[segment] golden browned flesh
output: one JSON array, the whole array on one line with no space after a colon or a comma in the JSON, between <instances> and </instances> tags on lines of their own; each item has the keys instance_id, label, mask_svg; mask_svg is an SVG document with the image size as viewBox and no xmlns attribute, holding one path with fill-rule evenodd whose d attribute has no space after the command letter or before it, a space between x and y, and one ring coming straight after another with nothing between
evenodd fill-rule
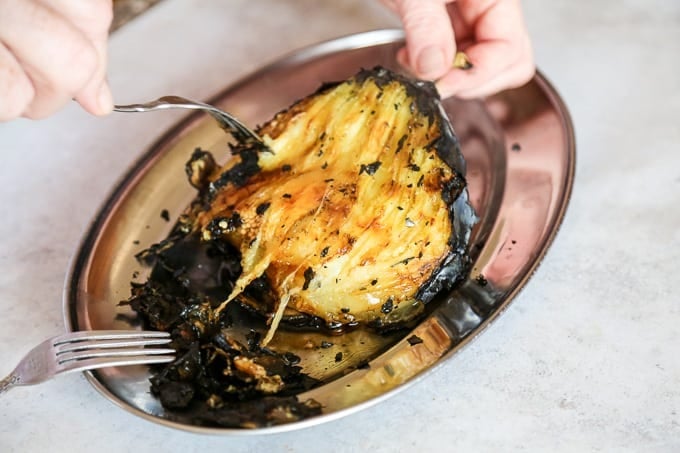
<instances>
[{"instance_id":1,"label":"golden browned flesh","mask_svg":"<svg viewBox=\"0 0 680 453\"><path fill-rule=\"evenodd\" d=\"M276 325L281 317L299 313L315 316L331 324L350 324L368 322L383 324L408 320L422 311L423 303L417 296L419 288L431 279L451 252L452 222L450 204L464 185L460 169L453 168L440 157L452 151L446 148L458 146L442 133L446 119L435 107L421 112L417 96L430 95L418 92L418 85L406 85L399 77L372 77L370 73L321 90L280 113L258 131L272 152L261 152L258 158L259 171L243 185L228 184L215 194L208 209L197 214L194 226L206 241L228 241L241 252L242 272L229 299L238 298L273 317ZM268 307L242 293L252 281L263 274L269 282L275 303ZM240 162L238 156L215 174L214 178ZM431 99L430 107L438 105L438 99ZM225 228L214 228L216 219Z\"/></svg>"}]
</instances>

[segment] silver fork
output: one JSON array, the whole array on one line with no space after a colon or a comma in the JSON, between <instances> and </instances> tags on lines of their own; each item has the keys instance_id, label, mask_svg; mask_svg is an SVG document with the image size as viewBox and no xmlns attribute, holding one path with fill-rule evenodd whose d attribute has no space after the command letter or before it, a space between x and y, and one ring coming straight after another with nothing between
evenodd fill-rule
<instances>
[{"instance_id":1,"label":"silver fork","mask_svg":"<svg viewBox=\"0 0 680 453\"><path fill-rule=\"evenodd\" d=\"M165 96L155 100L144 103L124 105L115 105L113 110L120 112L144 112L167 109L184 109L203 110L212 116L220 125L224 129L231 133L238 139L242 141L249 142L255 141L266 148L261 138L254 132L234 116L211 105L178 96Z\"/></svg>"},{"instance_id":2,"label":"silver fork","mask_svg":"<svg viewBox=\"0 0 680 453\"><path fill-rule=\"evenodd\" d=\"M64 334L47 340L32 349L9 375L0 381L0 395L15 386L38 384L62 373L114 366L166 363L174 360L174 350L168 347L149 348L146 346L156 346L167 345L172 340L167 332L147 331L131 331L102 330L98 331L84 331Z\"/></svg>"}]
</instances>

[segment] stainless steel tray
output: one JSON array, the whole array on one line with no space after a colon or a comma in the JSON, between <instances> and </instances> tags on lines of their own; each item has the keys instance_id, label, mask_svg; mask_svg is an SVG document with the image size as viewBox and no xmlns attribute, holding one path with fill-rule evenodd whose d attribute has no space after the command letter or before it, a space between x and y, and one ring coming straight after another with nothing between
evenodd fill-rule
<instances>
[{"instance_id":1,"label":"stainless steel tray","mask_svg":"<svg viewBox=\"0 0 680 453\"><path fill-rule=\"evenodd\" d=\"M565 105L545 78L539 74L527 85L480 101L446 100L444 106L460 139L466 160L470 197L481 220L473 233L474 266L470 279L461 288L442 297L430 315L408 334L372 343L363 352L370 366L358 368L300 396L313 398L324 405L323 415L295 423L251 430L202 427L170 417L149 392L148 371L145 367L110 368L86 373L88 380L105 396L123 408L148 420L188 431L237 435L293 430L348 415L408 387L474 339L505 310L536 269L557 232L567 206L574 178L575 148L573 128ZM97 214L76 255L65 290L64 305L67 326L72 330L129 328L129 313L117 304L129 296L130 281L143 279L147 271L133 259L136 252L165 237L173 225L160 217L164 209L175 219L196 193L185 181L184 164L197 145L225 158L228 138L207 116L196 114L187 117L164 135L135 162ZM355 73L359 68L380 65L399 71L394 56L404 40L399 30L381 30L341 38L295 52L243 79L210 100L252 125L265 121L282 108L317 89L321 83L343 79ZM421 342L408 341L414 334Z\"/></svg>"}]
</instances>

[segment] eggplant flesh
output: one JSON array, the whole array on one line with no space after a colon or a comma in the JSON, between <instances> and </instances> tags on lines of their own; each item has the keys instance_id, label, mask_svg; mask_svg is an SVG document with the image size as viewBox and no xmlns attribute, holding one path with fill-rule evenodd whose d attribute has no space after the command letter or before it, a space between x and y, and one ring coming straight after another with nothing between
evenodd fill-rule
<instances>
[{"instance_id":1,"label":"eggplant flesh","mask_svg":"<svg viewBox=\"0 0 680 453\"><path fill-rule=\"evenodd\" d=\"M345 81L324 86L280 113L257 130L268 150L246 142L233 147L234 156L225 166L197 165L203 156L196 156L186 168L204 168L208 173L190 178L201 191L200 201L195 203L185 217L185 225L205 241L240 252L241 274L231 282L230 294L220 308L233 299L269 316L272 326L266 343L282 319L308 315L335 327L360 324L387 326L414 320L437 293L453 286L467 274L469 239L476 218L467 198L464 163L457 139L432 83L410 79L380 67L363 71Z\"/></svg>"}]
</instances>

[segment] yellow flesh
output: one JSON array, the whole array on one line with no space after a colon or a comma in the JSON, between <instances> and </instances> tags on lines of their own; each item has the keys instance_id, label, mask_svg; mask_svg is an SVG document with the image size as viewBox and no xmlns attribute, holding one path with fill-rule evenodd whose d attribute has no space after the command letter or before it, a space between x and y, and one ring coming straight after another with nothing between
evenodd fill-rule
<instances>
[{"instance_id":1,"label":"yellow flesh","mask_svg":"<svg viewBox=\"0 0 680 453\"><path fill-rule=\"evenodd\" d=\"M222 237L241 250L243 272L229 300L235 297L254 279L265 273L277 295L277 300L285 302L288 309L343 323L371 321L387 315L380 310L388 300L392 299L394 309L388 316L405 318L421 307L414 297L419 287L430 278L448 252L447 241L451 232L449 215L441 194L441 182L452 177L451 171L428 145L440 135L437 126L421 115L411 113L411 101L401 83L393 82L381 89L369 80L360 85L347 82L304 101L299 108L281 114L261 130L266 142L273 152L260 154L259 165L262 170L240 189L230 185L220 192L208 211L200 213L197 220L205 238L211 239L205 227L214 218L238 212L243 222L241 228ZM361 166L382 162L374 174L360 173ZM272 203L262 215L256 213L257 207L264 202ZM305 272L309 267L314 275L305 290ZM280 302L278 307L267 307L270 314L279 308L276 325L284 308ZM398 154L399 142L403 135L408 135ZM282 171L283 165L290 165L290 171Z\"/></svg>"}]
</instances>

